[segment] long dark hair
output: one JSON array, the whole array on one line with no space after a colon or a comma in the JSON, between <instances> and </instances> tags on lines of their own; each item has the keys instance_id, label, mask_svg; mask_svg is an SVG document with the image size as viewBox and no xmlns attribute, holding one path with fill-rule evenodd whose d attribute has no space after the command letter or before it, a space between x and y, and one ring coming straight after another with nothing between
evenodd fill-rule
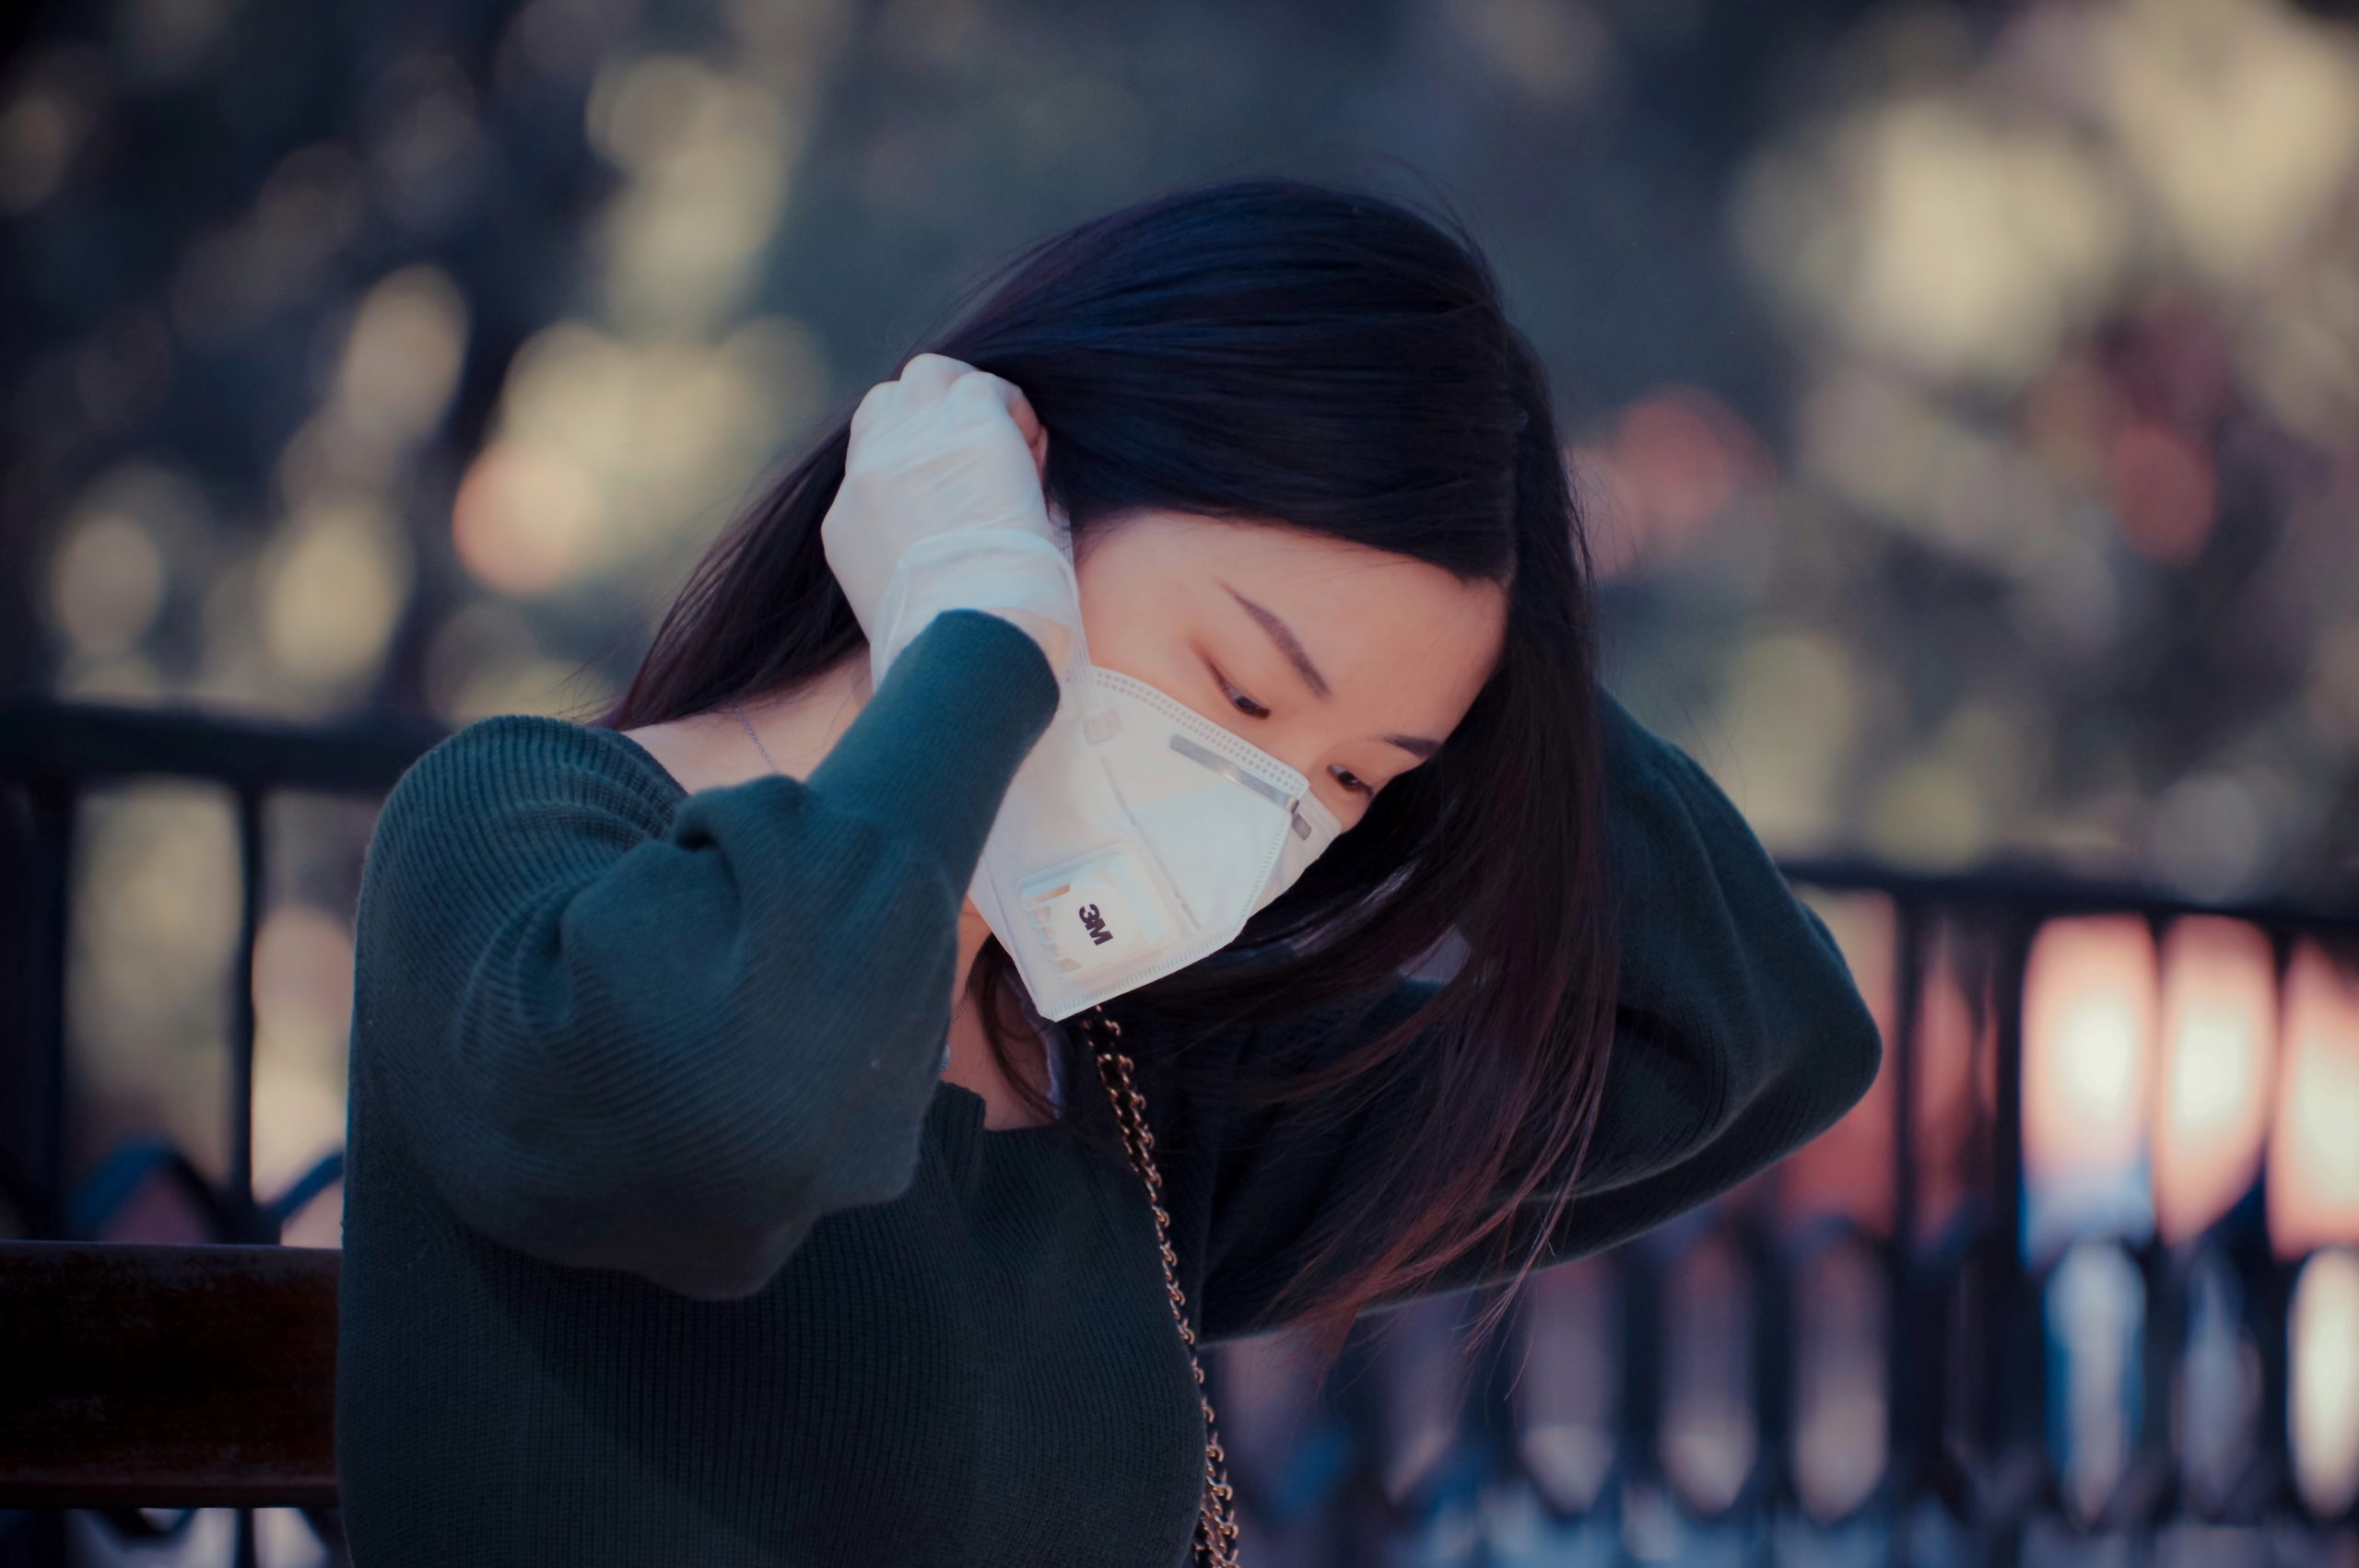
<instances>
[{"instance_id":1,"label":"long dark hair","mask_svg":"<svg viewBox=\"0 0 2359 1568\"><path fill-rule=\"evenodd\" d=\"M1496 277L1461 220L1359 190L1267 176L1188 185L1066 229L1023 250L962 294L954 324L918 345L993 372L1023 390L1050 434L1045 485L1077 532L1144 506L1300 529L1424 561L1508 590L1505 649L1473 706L1437 755L1381 790L1365 814L1221 954L1131 994L1203 1042L1222 1031L1391 995L1410 968L1449 953L1458 965L1422 1010L1311 1071L1241 1082L1176 1047L1152 1065L1200 1100L1267 1106L1317 1098L1317 1115L1340 1114L1404 1071L1449 1087L1405 1139L1388 1190L1356 1192L1275 1307L1325 1376L1359 1312L1482 1245L1504 1266L1511 1215L1545 1170L1579 1157L1596 1117L1614 1013L1616 959L1600 835L1600 757L1588 558L1547 386L1533 347L1506 318ZM794 688L865 646L822 553L819 526L844 473L850 409L715 542L673 603L627 693L593 723L633 729ZM980 952L970 979L997 1062L1040 1117L1052 1109L1010 1059L1012 961L994 939ZM1472 1336L1497 1326L1531 1258Z\"/></svg>"}]
</instances>

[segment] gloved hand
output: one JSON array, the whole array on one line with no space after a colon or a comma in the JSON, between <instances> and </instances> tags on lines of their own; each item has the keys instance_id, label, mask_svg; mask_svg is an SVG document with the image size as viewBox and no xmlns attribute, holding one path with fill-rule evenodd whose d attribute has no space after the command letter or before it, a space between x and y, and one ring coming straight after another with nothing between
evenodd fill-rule
<instances>
[{"instance_id":1,"label":"gloved hand","mask_svg":"<svg viewBox=\"0 0 2359 1568\"><path fill-rule=\"evenodd\" d=\"M1042 489L1048 436L1022 392L1003 379L945 356L920 353L904 365L899 378L870 388L852 417L844 479L820 527L825 556L870 642L873 679L880 682L893 660L942 610L970 607L1001 614L1033 636L1069 690L1071 671L1087 662L1068 534L1050 518Z\"/></svg>"}]
</instances>

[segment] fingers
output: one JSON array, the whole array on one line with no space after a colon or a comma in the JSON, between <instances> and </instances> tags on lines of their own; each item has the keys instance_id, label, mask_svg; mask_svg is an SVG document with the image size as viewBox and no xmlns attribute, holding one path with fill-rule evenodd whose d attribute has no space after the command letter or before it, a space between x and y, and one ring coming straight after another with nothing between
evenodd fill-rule
<instances>
[{"instance_id":1,"label":"fingers","mask_svg":"<svg viewBox=\"0 0 2359 1568\"><path fill-rule=\"evenodd\" d=\"M1045 475L1047 434L1038 414L1021 390L1009 381L991 372L972 369L951 384L950 393L999 402L1016 426L1032 454L1037 470Z\"/></svg>"},{"instance_id":2,"label":"fingers","mask_svg":"<svg viewBox=\"0 0 2359 1568\"><path fill-rule=\"evenodd\" d=\"M974 371L974 367L951 357L934 353L919 353L905 363L898 376L899 384L926 401L942 394L958 378Z\"/></svg>"},{"instance_id":3,"label":"fingers","mask_svg":"<svg viewBox=\"0 0 2359 1568\"><path fill-rule=\"evenodd\" d=\"M1021 390L1003 378L952 357L933 353L921 353L909 359L898 380L901 385L932 397L957 393L969 396L992 396L1002 403L1036 453L1043 450L1043 432L1039 417Z\"/></svg>"},{"instance_id":4,"label":"fingers","mask_svg":"<svg viewBox=\"0 0 2359 1568\"><path fill-rule=\"evenodd\" d=\"M1045 427L1028 401L1018 388L1002 379L978 370L969 380L986 379L996 385L992 390L999 393L1006 409L1021 433L1031 453L1037 472L1045 482L1048 438Z\"/></svg>"},{"instance_id":5,"label":"fingers","mask_svg":"<svg viewBox=\"0 0 2359 1568\"><path fill-rule=\"evenodd\" d=\"M906 393L918 405L933 401L959 378L975 372L973 367L949 357L923 352L906 361L897 378L876 382L864 393L850 422L849 438L857 441L865 428L880 418L887 408L901 401Z\"/></svg>"},{"instance_id":6,"label":"fingers","mask_svg":"<svg viewBox=\"0 0 2359 1568\"><path fill-rule=\"evenodd\" d=\"M877 418L882 408L906 392L920 404L952 395L991 399L1001 404L1017 427L1032 454L1037 471L1045 478L1048 434L1027 398L1012 381L947 356L927 352L912 356L903 366L898 379L872 385L852 415L850 435L856 440L864 426Z\"/></svg>"},{"instance_id":7,"label":"fingers","mask_svg":"<svg viewBox=\"0 0 2359 1568\"><path fill-rule=\"evenodd\" d=\"M882 416L885 407L897 394L898 383L888 380L874 384L865 392L854 411L849 423L848 439L853 443L860 442L864 428Z\"/></svg>"},{"instance_id":8,"label":"fingers","mask_svg":"<svg viewBox=\"0 0 2359 1568\"><path fill-rule=\"evenodd\" d=\"M975 370L958 380L952 392L964 392L969 396L991 396L1007 408L1007 415L1024 434L1024 445L1033 449L1033 458L1039 459L1048 438L1040 427L1040 415L1033 412L1033 405L1013 382L985 370Z\"/></svg>"}]
</instances>

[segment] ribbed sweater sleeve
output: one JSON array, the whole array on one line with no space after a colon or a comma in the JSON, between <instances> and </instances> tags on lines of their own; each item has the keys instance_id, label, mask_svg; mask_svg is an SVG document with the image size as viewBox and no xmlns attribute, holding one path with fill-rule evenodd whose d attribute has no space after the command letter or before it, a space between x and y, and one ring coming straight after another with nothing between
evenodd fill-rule
<instances>
[{"instance_id":1,"label":"ribbed sweater sleeve","mask_svg":"<svg viewBox=\"0 0 2359 1568\"><path fill-rule=\"evenodd\" d=\"M1881 1033L1830 930L1791 891L1767 850L1712 778L1680 748L1649 731L1601 687L1606 777L1605 838L1614 888L1620 954L1615 1022L1594 1135L1579 1164L1548 1172L1510 1225L1509 1262L1520 1265L1552 1199L1568 1190L1571 1199L1548 1235L1545 1261L1565 1261L1610 1246L1728 1189L1816 1136L1865 1094L1882 1062ZM1340 1122L1286 1107L1231 1117L1221 1134L1206 1246L1206 1335L1223 1338L1264 1328L1270 1301L1303 1265L1344 1198L1390 1174L1416 1125L1452 1092L1427 1073L1439 1052L1411 1047L1408 1071ZM1310 1038L1336 1050L1410 1017L1441 985L1438 979L1404 979L1372 1009L1354 1006L1355 1021L1288 1025L1282 1039L1239 1041L1242 1052L1290 1050ZM1495 1235L1421 1285L1379 1305L1506 1278L1487 1262Z\"/></svg>"},{"instance_id":2,"label":"ribbed sweater sleeve","mask_svg":"<svg viewBox=\"0 0 2359 1568\"><path fill-rule=\"evenodd\" d=\"M1037 643L1007 621L973 610L944 613L910 645L807 781L774 775L682 796L625 736L540 717L503 716L477 721L435 745L405 774L384 802L364 864L358 920L353 1068L385 1095L439 1193L468 1224L501 1244L557 1264L628 1270L693 1298L737 1298L759 1290L824 1213L896 1197L911 1182L951 1002L957 911L1008 783L1056 711L1057 682Z\"/></svg>"}]
</instances>

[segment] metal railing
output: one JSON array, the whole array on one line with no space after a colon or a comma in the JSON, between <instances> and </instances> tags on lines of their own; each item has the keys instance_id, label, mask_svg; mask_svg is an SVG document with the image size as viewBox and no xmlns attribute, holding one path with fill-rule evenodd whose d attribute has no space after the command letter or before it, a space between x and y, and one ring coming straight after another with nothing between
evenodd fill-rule
<instances>
[{"instance_id":1,"label":"metal railing","mask_svg":"<svg viewBox=\"0 0 2359 1568\"><path fill-rule=\"evenodd\" d=\"M2305 1259L2276 1257L2253 1194L2190 1241L2095 1240L2135 1277L2128 1425L2100 1494L2069 1485L2059 1458L2053 1296L2060 1269L2084 1267L2082 1254L2026 1259L2023 1017L2026 957L2044 923L2097 911L2142 916L2158 930L2188 914L2224 915L2268 933L2282 976L2296 939L2359 940L2359 911L2212 906L2011 867L1969 876L1914 876L1850 861L1785 860L1797 885L1889 898L1894 935L1891 983L1889 1224L1829 1216L1795 1224L1733 1193L1609 1253L1535 1276L1508 1331L1470 1368L1456 1352L1475 1293L1415 1302L1366 1320L1320 1396L1290 1398L1270 1340L1217 1346L1208 1356L1255 1568L1392 1562L2075 1562L2102 1544L2146 1560L2285 1562L2285 1539L2349 1552L2359 1540L2353 1507L2318 1517L2297 1488L2288 1434L2292 1369L2286 1316ZM334 1154L267 1198L252 1189L253 954L264 895L264 802L275 791L383 792L440 732L382 724L326 729L37 701L0 708L0 866L22 889L0 912L0 1003L20 1025L0 1059L0 1192L29 1237L93 1237L149 1181L176 1186L219 1241L276 1242L286 1219L341 1176ZM65 1178L66 968L76 815L91 790L157 777L219 784L235 801L242 883L229 1007L228 1175L217 1185L160 1139L118 1147L69 1192ZM1965 1201L1939 1230L1921 1223L1919 1020L1930 936L1963 932L1994 1071ZM2220 1328L2223 1311L2253 1397L2196 1465L2183 1419L2192 1324ZM1817 1382L1831 1280L1843 1280L1878 1346L1833 1419ZM64 1521L31 1511L0 1522L0 1562L64 1562ZM1816 1453L1848 1434L1874 1473L1832 1510L1809 1481ZM125 1538L180 1532L135 1510L106 1518ZM1703 1361L1723 1370L1717 1406L1684 1391ZM252 1516L236 1517L234 1561L255 1562ZM1549 1401L1570 1387L1588 1404L1571 1419ZM334 1549L334 1518L314 1516Z\"/></svg>"},{"instance_id":2,"label":"metal railing","mask_svg":"<svg viewBox=\"0 0 2359 1568\"><path fill-rule=\"evenodd\" d=\"M381 795L441 731L380 721L335 729L88 704L22 700L0 708L0 882L17 894L0 901L0 998L12 1026L0 1053L0 1199L17 1214L20 1234L29 1239L98 1237L127 1202L151 1182L166 1182L191 1204L213 1241L276 1244L288 1217L342 1177L342 1153L328 1154L277 1194L257 1194L253 1178L254 954L266 896L264 804L273 792L301 790ZM217 784L235 805L240 875L239 927L229 975L227 1173L217 1184L167 1139L126 1140L69 1190L66 1173L67 976L76 822L84 800L97 789L157 778ZM53 1567L69 1561L68 1518L56 1510L0 1511L0 1564ZM130 1508L98 1515L112 1537L148 1544L185 1536L198 1511L183 1508L160 1524L147 1511ZM230 1560L242 1568L258 1562L254 1516L242 1508L234 1513ZM341 1559L340 1531L334 1517L305 1510L323 1542Z\"/></svg>"},{"instance_id":3,"label":"metal railing","mask_svg":"<svg viewBox=\"0 0 2359 1568\"><path fill-rule=\"evenodd\" d=\"M2290 1440L2294 1360L2287 1324L2298 1281L2318 1254L2283 1258L2271 1244L2259 1180L2194 1236L2095 1233L2035 1250L2026 1242L2024 989L2034 936L2051 919L2127 913L2160 930L2187 915L2224 915L2267 932L2281 989L2294 941L2359 936L2353 912L2199 905L2139 888L2060 882L2026 871L1951 877L1902 875L1849 861L1787 860L1780 866L1797 885L1885 895L1894 914L1888 1077L1888 1220L1871 1225L1842 1212L1794 1213L1742 1188L1607 1253L1535 1275L1499 1343L1459 1375L1452 1363L1479 1295L1414 1303L1363 1321L1324 1397L1222 1402L1232 1471L1256 1564L1327 1568L1377 1562L1486 1565L1580 1563L2347 1563L2359 1558L2359 1500L2318 1509L2304 1499ZM1945 924L1966 962L1992 1081L1963 1146L1971 1185L1938 1224L1921 1212L1920 1005L1929 938ZM2116 1326L2122 1430L2093 1488L2059 1457L2077 1441L2068 1384L2105 1345L2072 1344L2069 1298L2095 1268L2132 1315ZM1845 1421L1840 1398L1811 1397L1802 1374L1832 1266L1848 1261L1856 1308L1836 1327L1878 1346ZM1808 1434L1815 1423L1870 1459L1871 1479L1833 1507L1806 1480ZM1672 1309L1698 1259L1709 1262L1702 1332ZM2190 1401L2189 1375L2220 1380L2224 1345L2241 1400ZM1549 1408L1551 1371L1581 1384L1573 1420ZM2352 1379L2339 1430L2359 1445L2359 1379ZM2359 1359L2358 1309L2326 1355ZM1250 1387L1283 1378L1275 1354L1254 1358ZM1717 1371L1716 1400L1679 1397ZM2346 1123L2359 1139L2359 1094Z\"/></svg>"}]
</instances>

